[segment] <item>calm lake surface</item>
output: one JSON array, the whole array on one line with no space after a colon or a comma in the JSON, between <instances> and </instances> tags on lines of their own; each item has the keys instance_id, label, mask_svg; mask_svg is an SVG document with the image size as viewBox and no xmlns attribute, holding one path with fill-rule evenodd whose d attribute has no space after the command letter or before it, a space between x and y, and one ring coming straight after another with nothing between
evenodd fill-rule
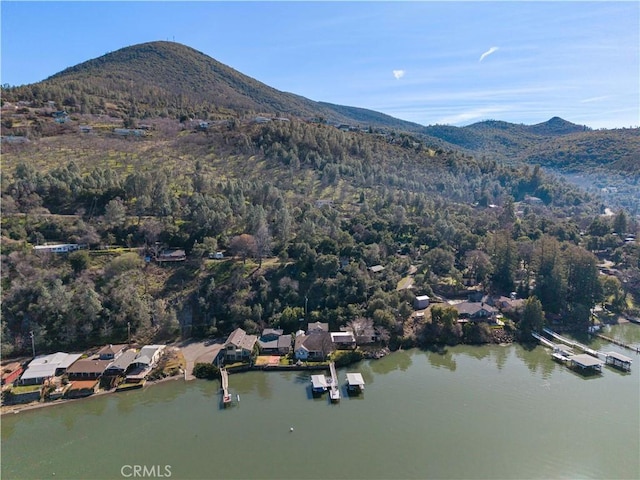
<instances>
[{"instance_id":1,"label":"calm lake surface","mask_svg":"<svg viewBox=\"0 0 640 480\"><path fill-rule=\"evenodd\" d=\"M367 384L364 396L342 398L338 405L329 405L327 396L315 400L309 393L309 372L253 372L230 375L231 392L240 396L240 402L232 408L220 410L219 381L172 381L129 393L112 394L2 417L2 479L88 479L133 478L133 465L155 468L157 478L196 479L297 479L552 478L640 478L640 356L604 342L594 342L594 348L617 351L633 358L632 372L626 374L605 366L602 376L583 377L552 361L548 351L540 347L528 351L520 346L449 347L443 354L416 350L397 352L381 360L363 362L347 370L361 372ZM640 342L640 325L620 325L606 333L634 344ZM342 384L347 369L338 372Z\"/></svg>"}]
</instances>

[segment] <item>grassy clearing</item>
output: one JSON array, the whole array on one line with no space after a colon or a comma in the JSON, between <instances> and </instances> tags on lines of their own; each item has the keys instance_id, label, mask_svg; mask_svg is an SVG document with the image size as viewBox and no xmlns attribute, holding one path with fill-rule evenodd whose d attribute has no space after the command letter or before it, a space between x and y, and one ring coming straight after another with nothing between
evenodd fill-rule
<instances>
[{"instance_id":1,"label":"grassy clearing","mask_svg":"<svg viewBox=\"0 0 640 480\"><path fill-rule=\"evenodd\" d=\"M15 386L11 388L11 393L15 395L17 395L36 392L40 390L41 389L41 385L22 385L18 386Z\"/></svg>"},{"instance_id":2,"label":"grassy clearing","mask_svg":"<svg viewBox=\"0 0 640 480\"><path fill-rule=\"evenodd\" d=\"M397 285L396 290L401 290L409 288L413 283L413 278L412 276L408 276L403 278L399 281Z\"/></svg>"}]
</instances>

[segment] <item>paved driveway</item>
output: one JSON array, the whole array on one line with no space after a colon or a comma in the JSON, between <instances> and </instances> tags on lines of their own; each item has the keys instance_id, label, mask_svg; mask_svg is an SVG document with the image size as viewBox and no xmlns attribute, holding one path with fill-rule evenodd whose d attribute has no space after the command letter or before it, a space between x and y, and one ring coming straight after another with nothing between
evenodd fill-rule
<instances>
[{"instance_id":1,"label":"paved driveway","mask_svg":"<svg viewBox=\"0 0 640 480\"><path fill-rule=\"evenodd\" d=\"M192 374L193 368L195 364L200 362L207 363L211 363L220 350L223 348L223 339L198 341L188 340L175 344L175 346L180 348L186 360L186 371L185 380L192 380L195 378Z\"/></svg>"}]
</instances>

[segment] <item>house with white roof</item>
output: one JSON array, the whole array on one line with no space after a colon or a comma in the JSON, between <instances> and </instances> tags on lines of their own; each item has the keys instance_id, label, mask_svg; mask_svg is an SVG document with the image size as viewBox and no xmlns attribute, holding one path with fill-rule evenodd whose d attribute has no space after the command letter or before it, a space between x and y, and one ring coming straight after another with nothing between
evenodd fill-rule
<instances>
[{"instance_id":1,"label":"house with white roof","mask_svg":"<svg viewBox=\"0 0 640 480\"><path fill-rule=\"evenodd\" d=\"M155 365L159 359L166 345L148 345L143 347L142 348L133 361L132 364L137 365L141 367L151 367Z\"/></svg>"},{"instance_id":2,"label":"house with white roof","mask_svg":"<svg viewBox=\"0 0 640 480\"><path fill-rule=\"evenodd\" d=\"M68 368L82 356L81 354L70 354L62 352L58 352L53 354L36 357L31 361L23 373L20 378L19 383L23 385L32 385L43 384L49 378L64 374Z\"/></svg>"}]
</instances>

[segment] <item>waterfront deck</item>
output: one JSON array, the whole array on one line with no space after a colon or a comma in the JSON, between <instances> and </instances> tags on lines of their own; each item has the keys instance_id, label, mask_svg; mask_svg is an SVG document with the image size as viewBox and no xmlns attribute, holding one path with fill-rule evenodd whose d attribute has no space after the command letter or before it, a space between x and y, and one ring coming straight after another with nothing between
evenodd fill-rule
<instances>
[{"instance_id":1,"label":"waterfront deck","mask_svg":"<svg viewBox=\"0 0 640 480\"><path fill-rule=\"evenodd\" d=\"M340 400L340 394L337 375L334 362L330 362L329 366L331 374L331 382L329 386L330 390L329 389L330 398L331 402L335 403Z\"/></svg>"}]
</instances>

